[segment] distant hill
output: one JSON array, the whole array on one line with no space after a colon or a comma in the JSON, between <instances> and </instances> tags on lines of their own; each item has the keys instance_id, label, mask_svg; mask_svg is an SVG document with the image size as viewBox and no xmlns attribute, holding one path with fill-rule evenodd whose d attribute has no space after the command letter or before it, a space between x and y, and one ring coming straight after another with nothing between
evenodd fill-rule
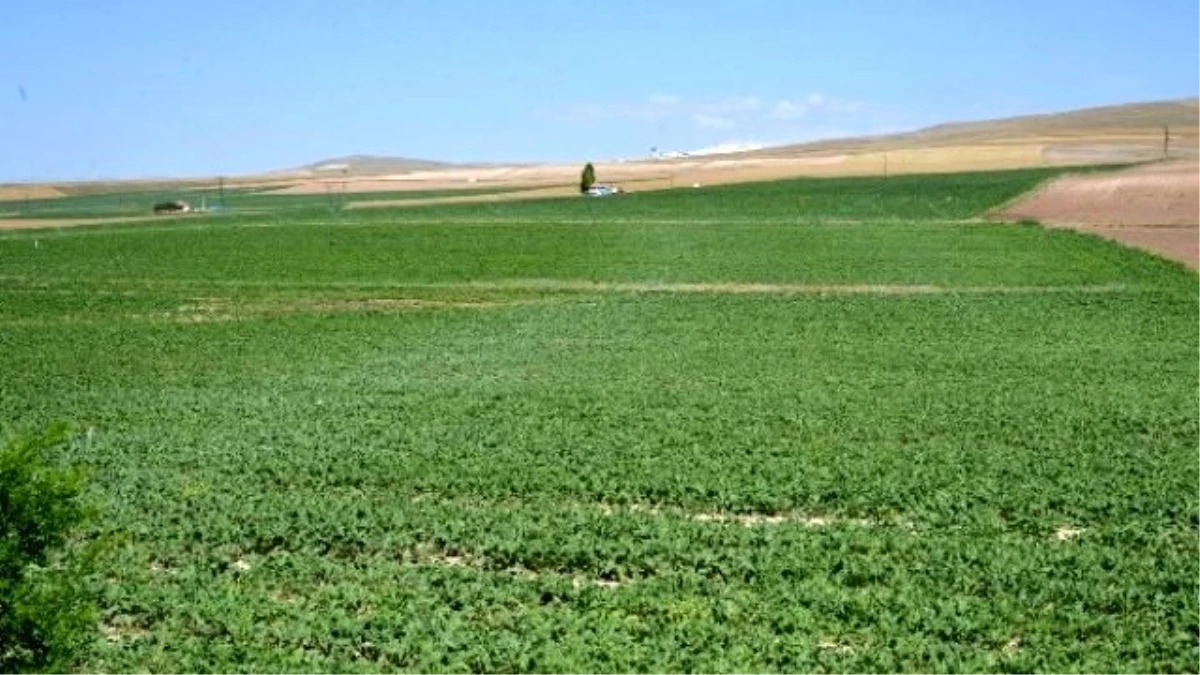
<instances>
[{"instance_id":1,"label":"distant hill","mask_svg":"<svg viewBox=\"0 0 1200 675\"><path fill-rule=\"evenodd\" d=\"M305 174L317 177L325 175L332 176L362 176L396 174L413 171L448 168L455 166L449 163L400 157L359 154L326 159L280 173L293 174Z\"/></svg>"},{"instance_id":2,"label":"distant hill","mask_svg":"<svg viewBox=\"0 0 1200 675\"><path fill-rule=\"evenodd\" d=\"M1185 155L1195 156L1200 132L1200 98L1194 98L1105 106L1064 112L979 121L946 123L910 132L875 136L836 139L766 148L742 155L760 157L787 157L813 154L876 151L921 147L1031 143L1044 143L1050 152L1084 152L1085 146L1127 153L1135 161L1142 154L1152 154L1161 144L1164 124L1170 128L1174 149Z\"/></svg>"},{"instance_id":3,"label":"distant hill","mask_svg":"<svg viewBox=\"0 0 1200 675\"><path fill-rule=\"evenodd\" d=\"M1200 97L1182 99L1113 105L1055 113L986 120L945 123L909 132L874 136L852 137L743 150L722 147L722 158L795 158L919 149L949 148L973 146L1032 146L1046 163L1095 163L1144 161L1160 157L1164 124L1171 129L1171 157L1195 158L1200 152ZM304 178L367 177L430 170L469 167L449 163L411 158L360 154L327 159L290 170L268 174L272 178ZM480 168L486 165L473 165L469 168Z\"/></svg>"},{"instance_id":4,"label":"distant hill","mask_svg":"<svg viewBox=\"0 0 1200 675\"><path fill-rule=\"evenodd\" d=\"M914 132L926 138L968 139L974 136L1012 134L1038 135L1081 134L1143 130L1160 131L1164 125L1184 130L1200 127L1200 98L1194 98L1096 107L1057 113L1021 116L996 120L942 124Z\"/></svg>"}]
</instances>

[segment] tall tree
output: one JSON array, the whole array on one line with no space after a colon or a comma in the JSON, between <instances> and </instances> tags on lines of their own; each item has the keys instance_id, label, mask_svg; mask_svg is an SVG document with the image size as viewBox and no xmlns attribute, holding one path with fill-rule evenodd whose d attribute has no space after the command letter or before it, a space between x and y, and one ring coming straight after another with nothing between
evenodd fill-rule
<instances>
[{"instance_id":1,"label":"tall tree","mask_svg":"<svg viewBox=\"0 0 1200 675\"><path fill-rule=\"evenodd\" d=\"M589 161L585 166L582 172L580 184L580 189L581 193L585 193L596 183L594 166Z\"/></svg>"}]
</instances>

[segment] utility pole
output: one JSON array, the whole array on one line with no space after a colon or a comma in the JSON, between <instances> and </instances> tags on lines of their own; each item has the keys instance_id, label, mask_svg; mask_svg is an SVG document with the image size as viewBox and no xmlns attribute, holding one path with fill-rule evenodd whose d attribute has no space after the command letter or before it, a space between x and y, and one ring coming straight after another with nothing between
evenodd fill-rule
<instances>
[{"instance_id":1,"label":"utility pole","mask_svg":"<svg viewBox=\"0 0 1200 675\"><path fill-rule=\"evenodd\" d=\"M345 195L347 184L348 166L342 168L342 180L340 188L339 210L345 207L346 199Z\"/></svg>"},{"instance_id":2,"label":"utility pole","mask_svg":"<svg viewBox=\"0 0 1200 675\"><path fill-rule=\"evenodd\" d=\"M1163 131L1163 161L1167 160L1169 155L1169 126L1164 124Z\"/></svg>"}]
</instances>

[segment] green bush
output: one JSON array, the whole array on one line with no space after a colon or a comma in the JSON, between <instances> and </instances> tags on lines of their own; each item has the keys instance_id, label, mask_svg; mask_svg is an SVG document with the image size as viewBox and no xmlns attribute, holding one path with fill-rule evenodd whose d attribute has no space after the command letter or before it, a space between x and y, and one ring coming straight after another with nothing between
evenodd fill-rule
<instances>
[{"instance_id":1,"label":"green bush","mask_svg":"<svg viewBox=\"0 0 1200 675\"><path fill-rule=\"evenodd\" d=\"M580 188L580 193L585 193L596 183L595 170L592 164L590 162L585 165L581 175Z\"/></svg>"},{"instance_id":2,"label":"green bush","mask_svg":"<svg viewBox=\"0 0 1200 675\"><path fill-rule=\"evenodd\" d=\"M0 672L62 671L68 668L79 649L89 640L96 625L94 605L86 586L86 573L93 555L84 548L70 545L70 536L93 515L81 501L82 475L76 470L57 466L49 460L46 452L65 443L68 436L66 425L54 425L42 433L14 438L0 449Z\"/></svg>"}]
</instances>

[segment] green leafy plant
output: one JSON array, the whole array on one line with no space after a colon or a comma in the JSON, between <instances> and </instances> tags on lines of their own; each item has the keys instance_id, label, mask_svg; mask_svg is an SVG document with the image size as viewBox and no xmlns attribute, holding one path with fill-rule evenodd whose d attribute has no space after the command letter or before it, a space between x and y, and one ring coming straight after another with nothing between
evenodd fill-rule
<instances>
[{"instance_id":1,"label":"green leafy plant","mask_svg":"<svg viewBox=\"0 0 1200 675\"><path fill-rule=\"evenodd\" d=\"M1197 277L1192 271L1083 233L980 221L978 215L1036 185L1057 169L972 174L795 180L634 194L618 200L574 198L347 210L343 224L299 207L280 215L235 215L202 225L133 224L0 234L0 410L25 429L51 416L98 421L104 435L69 447L72 460L97 468L103 529L129 533L126 543L95 562L102 634L70 666L85 672L634 672L653 671L790 672L1190 672L1197 666L1197 350Z\"/></svg>"},{"instance_id":2,"label":"green leafy plant","mask_svg":"<svg viewBox=\"0 0 1200 675\"><path fill-rule=\"evenodd\" d=\"M67 426L58 423L37 434L13 438L0 451L0 672L62 671L88 639L94 623L94 609L86 589L85 576L91 555L71 552L68 539L91 517L91 511L81 502L82 475L74 469L58 467L48 460L47 451L64 443L68 436Z\"/></svg>"}]
</instances>

